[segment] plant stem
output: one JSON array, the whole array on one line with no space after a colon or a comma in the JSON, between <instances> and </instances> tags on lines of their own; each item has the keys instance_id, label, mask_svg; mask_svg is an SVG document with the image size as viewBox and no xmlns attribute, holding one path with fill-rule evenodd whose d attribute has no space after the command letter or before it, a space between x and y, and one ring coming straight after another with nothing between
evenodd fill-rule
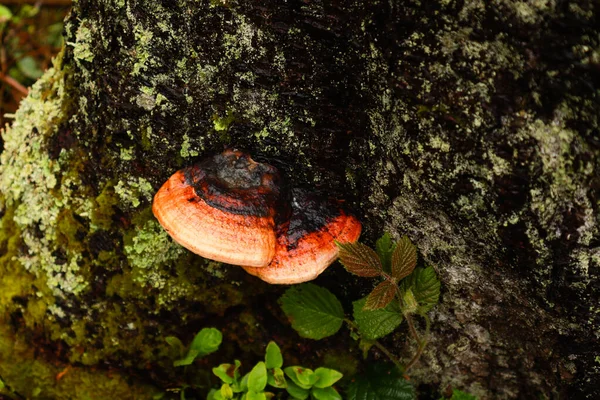
<instances>
[{"instance_id":1,"label":"plant stem","mask_svg":"<svg viewBox=\"0 0 600 400\"><path fill-rule=\"evenodd\" d=\"M400 372L404 372L404 368L397 358L386 348L380 343L376 340L372 341L375 347L376 347L390 359L398 369ZM352 321L348 319L344 319L344 320L351 328L357 330L355 331L359 332L358 326Z\"/></svg>"},{"instance_id":2,"label":"plant stem","mask_svg":"<svg viewBox=\"0 0 600 400\"><path fill-rule=\"evenodd\" d=\"M413 337L417 342L418 343L420 343L421 340L414 326L414 323L411 315L407 313L408 314L404 314L404 316L406 320L409 327L410 332Z\"/></svg>"},{"instance_id":3,"label":"plant stem","mask_svg":"<svg viewBox=\"0 0 600 400\"><path fill-rule=\"evenodd\" d=\"M420 338L414 326L414 322L413 322L411 314L403 312L404 317L406 320L409 327L409 330L414 339L419 343L420 343ZM402 298L401 295L400 289L398 285L396 285L396 290L395 294L400 304L401 311L403 308L404 310L404 303Z\"/></svg>"},{"instance_id":4,"label":"plant stem","mask_svg":"<svg viewBox=\"0 0 600 400\"><path fill-rule=\"evenodd\" d=\"M422 314L422 317L425 319L426 325L425 333L423 339L419 342L419 346L417 352L406 366L404 371L405 373L418 361L422 354L426 345L427 345L431 324L431 320L426 314Z\"/></svg>"}]
</instances>

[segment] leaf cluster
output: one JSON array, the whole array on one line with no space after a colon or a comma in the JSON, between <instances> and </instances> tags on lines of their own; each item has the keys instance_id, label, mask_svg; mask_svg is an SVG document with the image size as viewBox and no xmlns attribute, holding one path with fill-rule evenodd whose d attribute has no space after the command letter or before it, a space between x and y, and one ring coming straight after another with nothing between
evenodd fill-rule
<instances>
[{"instance_id":1,"label":"leaf cluster","mask_svg":"<svg viewBox=\"0 0 600 400\"><path fill-rule=\"evenodd\" d=\"M432 309L439 302L440 290L440 283L433 267L416 268L417 258L416 248L405 235L398 243L392 243L390 236L386 233L376 242L376 251L361 243L338 244L340 248L340 260L348 271L362 277L378 277L382 280L369 295L353 302L353 317L363 339L372 340L385 336L395 330L409 313L423 315ZM335 334L341 327L345 319L345 314L340 301L328 290L313 284L309 283L290 287L280 299L280 303L293 327L303 338L320 339Z\"/></svg>"},{"instance_id":2,"label":"leaf cluster","mask_svg":"<svg viewBox=\"0 0 600 400\"><path fill-rule=\"evenodd\" d=\"M299 366L290 366L283 368L283 359L280 349L276 343L272 341L266 347L265 360L257 363L250 372L242 376L240 372L241 363L238 359L232 364L222 364L213 369L213 373L222 381L221 388L210 390L207 400L266 400L275 397L275 393L266 390L268 386L277 389L285 389L290 399L304 400L309 398L315 400L341 400L341 396L333 386L343 375L335 370L321 367L313 370Z\"/></svg>"}]
</instances>

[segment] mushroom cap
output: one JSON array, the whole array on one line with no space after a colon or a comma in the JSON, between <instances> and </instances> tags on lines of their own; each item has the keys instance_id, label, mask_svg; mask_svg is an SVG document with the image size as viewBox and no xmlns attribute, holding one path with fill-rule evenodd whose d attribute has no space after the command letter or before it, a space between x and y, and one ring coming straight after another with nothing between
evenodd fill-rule
<instances>
[{"instance_id":1,"label":"mushroom cap","mask_svg":"<svg viewBox=\"0 0 600 400\"><path fill-rule=\"evenodd\" d=\"M272 284L294 284L313 280L337 259L339 250L335 242L345 243L357 241L361 232L361 225L357 218L342 211L339 201L323 200L300 189L293 189L292 215L287 226L283 227L278 235L275 256L269 265L264 268L257 268L246 265L242 267L250 274Z\"/></svg>"},{"instance_id":2,"label":"mushroom cap","mask_svg":"<svg viewBox=\"0 0 600 400\"><path fill-rule=\"evenodd\" d=\"M155 195L152 210L157 219L174 240L191 251L206 258L237 265L249 265L255 267L265 267L274 257L276 242L274 217L276 213L275 209L279 196L279 176L277 170L270 165L255 162L247 155L238 151L228 150L223 153L200 163L176 172L160 189Z\"/></svg>"}]
</instances>

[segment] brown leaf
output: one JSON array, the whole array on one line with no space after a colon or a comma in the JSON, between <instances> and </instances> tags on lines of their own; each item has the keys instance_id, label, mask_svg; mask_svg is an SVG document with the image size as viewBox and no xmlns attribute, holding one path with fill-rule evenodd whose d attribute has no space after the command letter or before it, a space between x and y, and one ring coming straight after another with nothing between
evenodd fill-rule
<instances>
[{"instance_id":1,"label":"brown leaf","mask_svg":"<svg viewBox=\"0 0 600 400\"><path fill-rule=\"evenodd\" d=\"M375 310L383 308L387 306L394 298L395 293L397 289L396 284L387 279L386 279L373 289L373 290L368 296L365 304L363 310Z\"/></svg>"},{"instance_id":2,"label":"brown leaf","mask_svg":"<svg viewBox=\"0 0 600 400\"><path fill-rule=\"evenodd\" d=\"M409 275L415 268L417 260L417 256L416 247L411 242L409 238L405 235L397 244L392 255L392 263L391 273L394 278L398 281Z\"/></svg>"},{"instance_id":3,"label":"brown leaf","mask_svg":"<svg viewBox=\"0 0 600 400\"><path fill-rule=\"evenodd\" d=\"M382 271L382 264L377 254L374 250L363 244L356 242L358 243L348 243L344 244L338 243L337 244L340 249L339 256L341 262L347 270L347 271L362 277L375 277L381 275Z\"/></svg>"}]
</instances>

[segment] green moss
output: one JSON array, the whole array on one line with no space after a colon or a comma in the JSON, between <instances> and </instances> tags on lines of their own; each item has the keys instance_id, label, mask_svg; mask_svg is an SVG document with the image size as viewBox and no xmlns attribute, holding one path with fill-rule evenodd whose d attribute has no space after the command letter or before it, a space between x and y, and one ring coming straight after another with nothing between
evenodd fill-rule
<instances>
[{"instance_id":1,"label":"green moss","mask_svg":"<svg viewBox=\"0 0 600 400\"><path fill-rule=\"evenodd\" d=\"M94 198L89 208L91 209L90 216L91 228L95 230L98 229L102 229L106 230L110 229L114 226L113 217L115 211L115 207L119 204L119 199L111 182L106 182L99 194Z\"/></svg>"},{"instance_id":2,"label":"green moss","mask_svg":"<svg viewBox=\"0 0 600 400\"><path fill-rule=\"evenodd\" d=\"M43 398L55 399L64 398L76 398L72 396L75 392L78 399L100 399L115 398L126 399L141 398L148 399L161 392L150 385L132 381L131 377L124 376L115 371L100 371L46 360L46 354L39 354L39 349L27 341L25 336L18 335L11 331L8 325L0 324L0 374L6 383L16 392L28 399Z\"/></svg>"}]
</instances>

